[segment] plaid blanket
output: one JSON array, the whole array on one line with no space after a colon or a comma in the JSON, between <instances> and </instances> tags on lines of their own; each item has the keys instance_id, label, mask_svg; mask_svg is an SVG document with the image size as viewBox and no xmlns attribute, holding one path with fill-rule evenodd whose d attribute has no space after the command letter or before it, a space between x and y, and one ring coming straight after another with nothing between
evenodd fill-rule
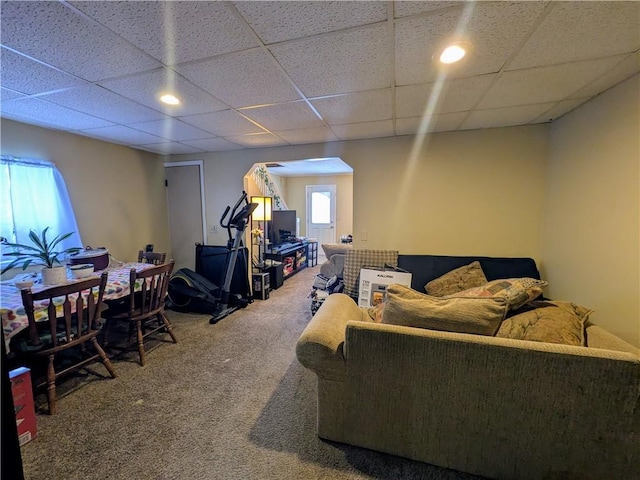
<instances>
[{"instance_id":1,"label":"plaid blanket","mask_svg":"<svg viewBox=\"0 0 640 480\"><path fill-rule=\"evenodd\" d=\"M345 261L343 277L344 285L344 293L354 298L358 298L359 278L360 270L364 267L377 267L382 268L386 264L396 266L399 252L395 250L379 250L357 249L352 249L345 252Z\"/></svg>"}]
</instances>

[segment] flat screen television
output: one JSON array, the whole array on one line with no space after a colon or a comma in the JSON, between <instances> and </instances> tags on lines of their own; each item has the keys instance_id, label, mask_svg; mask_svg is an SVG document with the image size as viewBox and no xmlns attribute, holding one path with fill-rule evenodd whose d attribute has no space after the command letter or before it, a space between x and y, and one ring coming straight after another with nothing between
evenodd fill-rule
<instances>
[{"instance_id":1,"label":"flat screen television","mask_svg":"<svg viewBox=\"0 0 640 480\"><path fill-rule=\"evenodd\" d=\"M279 245L293 241L295 239L297 223L296 210L272 210L272 219L269 226L268 236L272 245Z\"/></svg>"}]
</instances>

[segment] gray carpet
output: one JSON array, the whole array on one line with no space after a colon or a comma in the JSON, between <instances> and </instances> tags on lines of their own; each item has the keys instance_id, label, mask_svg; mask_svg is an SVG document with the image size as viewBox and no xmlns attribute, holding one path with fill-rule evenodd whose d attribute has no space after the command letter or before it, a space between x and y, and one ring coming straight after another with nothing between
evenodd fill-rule
<instances>
[{"instance_id":1,"label":"gray carpet","mask_svg":"<svg viewBox=\"0 0 640 480\"><path fill-rule=\"evenodd\" d=\"M211 326L206 315L168 312L180 343L161 343L148 354L146 367L139 367L135 353L119 356L113 362L119 376L115 379L86 376L77 381L62 382L57 416L38 414L38 437L22 447L25 479L157 479L431 479L456 480L480 478L385 454L321 440L316 435L316 376L299 364L295 357L295 343L311 316L307 294L318 267L305 270L290 278L265 301L258 301ZM99 363L93 370L103 375L107 373Z\"/></svg>"}]
</instances>

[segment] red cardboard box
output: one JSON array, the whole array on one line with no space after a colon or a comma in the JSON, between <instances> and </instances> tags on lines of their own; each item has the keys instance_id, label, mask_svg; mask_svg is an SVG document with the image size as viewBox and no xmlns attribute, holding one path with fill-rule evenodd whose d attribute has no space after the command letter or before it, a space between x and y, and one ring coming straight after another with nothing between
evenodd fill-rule
<instances>
[{"instance_id":1,"label":"red cardboard box","mask_svg":"<svg viewBox=\"0 0 640 480\"><path fill-rule=\"evenodd\" d=\"M33 396L30 370L25 367L20 367L9 372L9 377L11 382L11 386L18 433L19 443L21 446L36 437L37 431L36 420Z\"/></svg>"}]
</instances>

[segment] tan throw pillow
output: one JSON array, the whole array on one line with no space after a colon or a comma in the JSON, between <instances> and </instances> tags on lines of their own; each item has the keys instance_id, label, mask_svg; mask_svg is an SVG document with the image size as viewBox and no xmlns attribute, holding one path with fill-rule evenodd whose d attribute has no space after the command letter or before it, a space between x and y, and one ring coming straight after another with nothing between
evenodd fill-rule
<instances>
[{"instance_id":1,"label":"tan throw pillow","mask_svg":"<svg viewBox=\"0 0 640 480\"><path fill-rule=\"evenodd\" d=\"M398 284L393 284L387 287L387 297L382 314L382 323L454 332L486 335L493 336L508 312L507 301L501 297L475 298L469 297L448 299L430 296Z\"/></svg>"},{"instance_id":2,"label":"tan throw pillow","mask_svg":"<svg viewBox=\"0 0 640 480\"><path fill-rule=\"evenodd\" d=\"M585 323L592 311L584 307L569 302L553 301L534 301L527 305L527 310L504 320L496 335L498 337L523 340L581 346L585 346Z\"/></svg>"},{"instance_id":3,"label":"tan throw pillow","mask_svg":"<svg viewBox=\"0 0 640 480\"><path fill-rule=\"evenodd\" d=\"M424 287L427 294L434 296L441 297L447 295L453 294L475 287L480 287L488 282L478 260L471 263L471 264L457 268L445 274L440 277L429 282Z\"/></svg>"},{"instance_id":4,"label":"tan throw pillow","mask_svg":"<svg viewBox=\"0 0 640 480\"><path fill-rule=\"evenodd\" d=\"M549 284L545 281L527 277L521 278L500 279L489 282L484 285L465 290L454 294L445 296L444 298L477 297L501 297L506 299L510 310L514 310L535 299L542 294L542 289Z\"/></svg>"},{"instance_id":5,"label":"tan throw pillow","mask_svg":"<svg viewBox=\"0 0 640 480\"><path fill-rule=\"evenodd\" d=\"M326 259L330 259L333 255L338 253L343 254L348 250L352 248L352 244L341 244L335 243L333 244L322 244L321 246L325 255Z\"/></svg>"}]
</instances>

